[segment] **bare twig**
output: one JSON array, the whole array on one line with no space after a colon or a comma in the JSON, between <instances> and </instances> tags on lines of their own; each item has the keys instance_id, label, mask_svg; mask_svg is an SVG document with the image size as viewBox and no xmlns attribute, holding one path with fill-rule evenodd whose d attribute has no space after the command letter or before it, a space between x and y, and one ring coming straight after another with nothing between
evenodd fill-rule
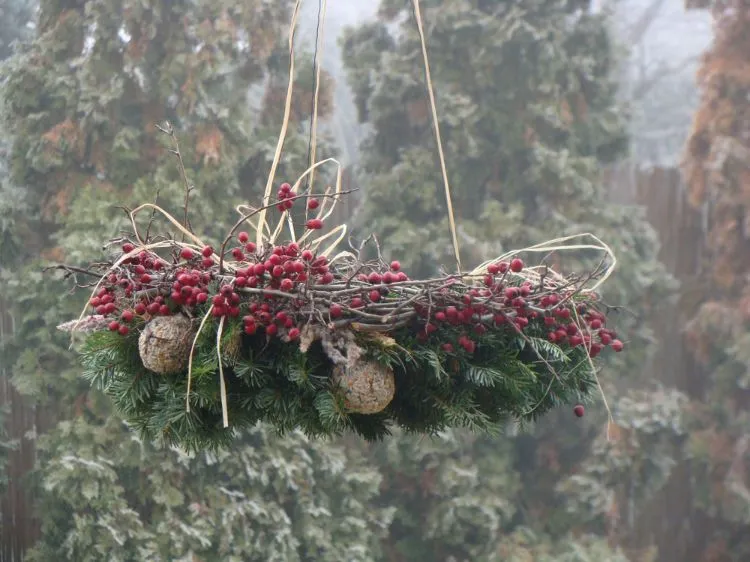
<instances>
[{"instance_id":1,"label":"bare twig","mask_svg":"<svg viewBox=\"0 0 750 562\"><path fill-rule=\"evenodd\" d=\"M184 206L184 214L183 225L191 234L193 231L189 221L188 211L189 207L189 198L193 188L190 184L187 176L182 155L180 151L178 140L172 125L167 121L164 126L158 124L154 125L163 133L169 136L172 140L174 148L169 151L176 156L178 161L181 175L185 189ZM185 238L183 233L182 241L184 242Z\"/></svg>"}]
</instances>

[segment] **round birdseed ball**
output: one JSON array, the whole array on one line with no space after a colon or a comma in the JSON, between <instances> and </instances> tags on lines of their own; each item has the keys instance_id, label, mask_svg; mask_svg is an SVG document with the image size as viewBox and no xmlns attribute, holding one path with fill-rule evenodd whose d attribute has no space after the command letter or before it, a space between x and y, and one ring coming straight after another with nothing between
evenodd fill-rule
<instances>
[{"instance_id":1,"label":"round birdseed ball","mask_svg":"<svg viewBox=\"0 0 750 562\"><path fill-rule=\"evenodd\" d=\"M395 394L395 378L392 369L377 362L364 360L357 362L350 367L336 366L333 372L333 382L345 400L345 407L350 413L373 414L384 410L392 400Z\"/></svg>"},{"instance_id":2,"label":"round birdseed ball","mask_svg":"<svg viewBox=\"0 0 750 562\"><path fill-rule=\"evenodd\" d=\"M190 351L195 333L193 324L187 317L180 315L155 317L146 325L139 338L139 351L142 362L146 368L157 373L164 374L176 373L185 369L188 364Z\"/></svg>"}]
</instances>

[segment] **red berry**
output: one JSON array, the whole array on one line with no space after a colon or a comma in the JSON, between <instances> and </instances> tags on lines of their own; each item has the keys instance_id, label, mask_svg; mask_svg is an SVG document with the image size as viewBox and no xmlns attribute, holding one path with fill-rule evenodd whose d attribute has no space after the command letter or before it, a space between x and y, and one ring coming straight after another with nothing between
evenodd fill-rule
<instances>
[{"instance_id":1,"label":"red berry","mask_svg":"<svg viewBox=\"0 0 750 562\"><path fill-rule=\"evenodd\" d=\"M125 336L129 333L129 329L128 326L123 325L119 327L118 332L121 336Z\"/></svg>"},{"instance_id":2,"label":"red berry","mask_svg":"<svg viewBox=\"0 0 750 562\"><path fill-rule=\"evenodd\" d=\"M170 311L169 307L165 304L159 306L159 313L163 316L169 315Z\"/></svg>"},{"instance_id":3,"label":"red berry","mask_svg":"<svg viewBox=\"0 0 750 562\"><path fill-rule=\"evenodd\" d=\"M329 310L329 315L330 313L331 318L339 318L342 314L343 312L341 306L337 304L332 304Z\"/></svg>"},{"instance_id":4,"label":"red berry","mask_svg":"<svg viewBox=\"0 0 750 562\"><path fill-rule=\"evenodd\" d=\"M577 404L573 409L574 413L578 418L583 417L583 416L585 412L584 406L580 404Z\"/></svg>"},{"instance_id":5,"label":"red berry","mask_svg":"<svg viewBox=\"0 0 750 562\"><path fill-rule=\"evenodd\" d=\"M134 245L130 243L126 243L122 245L122 250L124 254L128 254L134 250Z\"/></svg>"},{"instance_id":6,"label":"red berry","mask_svg":"<svg viewBox=\"0 0 750 562\"><path fill-rule=\"evenodd\" d=\"M205 246L202 250L202 252L201 252L203 257L208 258L213 254L213 248L209 246Z\"/></svg>"},{"instance_id":7,"label":"red berry","mask_svg":"<svg viewBox=\"0 0 750 562\"><path fill-rule=\"evenodd\" d=\"M275 324L271 324L267 326L266 327L266 334L271 337L275 336L278 332L278 328Z\"/></svg>"},{"instance_id":8,"label":"red berry","mask_svg":"<svg viewBox=\"0 0 750 562\"><path fill-rule=\"evenodd\" d=\"M239 241L243 244L246 244L249 240L249 236L247 232L241 231L243 232L238 233L237 237Z\"/></svg>"},{"instance_id":9,"label":"red berry","mask_svg":"<svg viewBox=\"0 0 750 562\"><path fill-rule=\"evenodd\" d=\"M142 303L137 303L134 308L134 312L139 315L142 315L146 313L146 306Z\"/></svg>"},{"instance_id":10,"label":"red berry","mask_svg":"<svg viewBox=\"0 0 750 562\"><path fill-rule=\"evenodd\" d=\"M292 187L289 183L285 182L280 185L279 190L280 193L288 193L291 191L291 187Z\"/></svg>"},{"instance_id":11,"label":"red berry","mask_svg":"<svg viewBox=\"0 0 750 562\"><path fill-rule=\"evenodd\" d=\"M514 258L510 263L510 267L511 271L518 273L519 272L524 268L524 263L521 259L517 258Z\"/></svg>"},{"instance_id":12,"label":"red berry","mask_svg":"<svg viewBox=\"0 0 750 562\"><path fill-rule=\"evenodd\" d=\"M496 275L499 271L500 269L499 264L495 263L493 263L488 266L488 272L492 275Z\"/></svg>"},{"instance_id":13,"label":"red berry","mask_svg":"<svg viewBox=\"0 0 750 562\"><path fill-rule=\"evenodd\" d=\"M611 346L612 348L615 352L619 352L623 350L624 344L618 339L616 339L611 342Z\"/></svg>"},{"instance_id":14,"label":"red berry","mask_svg":"<svg viewBox=\"0 0 750 562\"><path fill-rule=\"evenodd\" d=\"M200 304L207 302L208 298L208 294L204 292L200 292L196 297L196 302Z\"/></svg>"},{"instance_id":15,"label":"red berry","mask_svg":"<svg viewBox=\"0 0 750 562\"><path fill-rule=\"evenodd\" d=\"M113 313L116 309L116 307L114 303L111 302L104 305L105 314L109 314Z\"/></svg>"},{"instance_id":16,"label":"red berry","mask_svg":"<svg viewBox=\"0 0 750 562\"><path fill-rule=\"evenodd\" d=\"M401 267L401 265L399 261L395 260L391 262L390 267L392 271L399 271Z\"/></svg>"},{"instance_id":17,"label":"red berry","mask_svg":"<svg viewBox=\"0 0 750 562\"><path fill-rule=\"evenodd\" d=\"M334 280L334 276L331 272L326 272L321 278L321 283L324 284L329 284Z\"/></svg>"},{"instance_id":18,"label":"red berry","mask_svg":"<svg viewBox=\"0 0 750 562\"><path fill-rule=\"evenodd\" d=\"M304 250L301 255L302 259L309 262L314 258L313 253L309 250Z\"/></svg>"},{"instance_id":19,"label":"red berry","mask_svg":"<svg viewBox=\"0 0 750 562\"><path fill-rule=\"evenodd\" d=\"M403 282L408 280L408 276L404 273L405 272L399 271L397 277L397 281L399 282Z\"/></svg>"},{"instance_id":20,"label":"red berry","mask_svg":"<svg viewBox=\"0 0 750 562\"><path fill-rule=\"evenodd\" d=\"M251 242L248 242L245 246L245 251L249 253L255 253L256 249L256 244Z\"/></svg>"},{"instance_id":21,"label":"red berry","mask_svg":"<svg viewBox=\"0 0 750 562\"><path fill-rule=\"evenodd\" d=\"M289 330L288 335L288 336L290 340L296 340L300 335L300 330L297 328L293 328Z\"/></svg>"},{"instance_id":22,"label":"red berry","mask_svg":"<svg viewBox=\"0 0 750 562\"><path fill-rule=\"evenodd\" d=\"M382 279L381 275L380 274L376 272L371 272L368 277L368 281L373 284L377 284L381 283Z\"/></svg>"},{"instance_id":23,"label":"red berry","mask_svg":"<svg viewBox=\"0 0 750 562\"><path fill-rule=\"evenodd\" d=\"M323 224L322 220L318 219L309 219L306 223L306 227L311 230L316 230L321 229L323 228Z\"/></svg>"},{"instance_id":24,"label":"red berry","mask_svg":"<svg viewBox=\"0 0 750 562\"><path fill-rule=\"evenodd\" d=\"M280 289L285 292L288 292L292 290L294 286L294 284L292 280L287 278L288 279L283 279L280 285Z\"/></svg>"},{"instance_id":25,"label":"red berry","mask_svg":"<svg viewBox=\"0 0 750 562\"><path fill-rule=\"evenodd\" d=\"M275 265L277 266L273 266L272 273L273 277L280 277L282 276L284 272L284 268L279 265Z\"/></svg>"},{"instance_id":26,"label":"red berry","mask_svg":"<svg viewBox=\"0 0 750 562\"><path fill-rule=\"evenodd\" d=\"M593 330L597 330L601 328L602 326L601 320L597 319L593 319L590 323L590 328Z\"/></svg>"},{"instance_id":27,"label":"red berry","mask_svg":"<svg viewBox=\"0 0 750 562\"><path fill-rule=\"evenodd\" d=\"M443 322L447 320L446 312L440 311L435 314L435 320L438 321Z\"/></svg>"},{"instance_id":28,"label":"red berry","mask_svg":"<svg viewBox=\"0 0 750 562\"><path fill-rule=\"evenodd\" d=\"M128 322L132 321L134 316L132 311L130 310L124 310L122 313L122 317L123 321Z\"/></svg>"},{"instance_id":29,"label":"red berry","mask_svg":"<svg viewBox=\"0 0 750 562\"><path fill-rule=\"evenodd\" d=\"M234 248L232 251L232 255L235 260L238 261L243 261L245 258L244 252L239 248Z\"/></svg>"},{"instance_id":30,"label":"red berry","mask_svg":"<svg viewBox=\"0 0 750 562\"><path fill-rule=\"evenodd\" d=\"M183 248L180 252L180 256L182 259L189 260L193 258L194 254L191 248Z\"/></svg>"},{"instance_id":31,"label":"red berry","mask_svg":"<svg viewBox=\"0 0 750 562\"><path fill-rule=\"evenodd\" d=\"M207 269L211 267L213 264L214 263L212 259L210 258L203 258L201 261L201 265L205 268Z\"/></svg>"},{"instance_id":32,"label":"red berry","mask_svg":"<svg viewBox=\"0 0 750 562\"><path fill-rule=\"evenodd\" d=\"M448 353L453 353L454 349L452 344L450 343L446 343L441 346L444 351Z\"/></svg>"},{"instance_id":33,"label":"red berry","mask_svg":"<svg viewBox=\"0 0 750 562\"><path fill-rule=\"evenodd\" d=\"M361 308L364 304L362 299L358 297L353 297L350 304L351 308Z\"/></svg>"},{"instance_id":34,"label":"red berry","mask_svg":"<svg viewBox=\"0 0 750 562\"><path fill-rule=\"evenodd\" d=\"M119 322L115 321L111 321L108 326L109 330L115 332L113 331L118 331L120 326Z\"/></svg>"},{"instance_id":35,"label":"red berry","mask_svg":"<svg viewBox=\"0 0 750 562\"><path fill-rule=\"evenodd\" d=\"M377 302L379 301L381 296L379 291L375 290L373 290L369 292L369 297L372 302Z\"/></svg>"},{"instance_id":36,"label":"red berry","mask_svg":"<svg viewBox=\"0 0 750 562\"><path fill-rule=\"evenodd\" d=\"M257 327L255 323L253 322L251 323L249 322L244 324L244 333L248 335L252 335L256 333Z\"/></svg>"},{"instance_id":37,"label":"red berry","mask_svg":"<svg viewBox=\"0 0 750 562\"><path fill-rule=\"evenodd\" d=\"M313 210L319 207L319 201L315 198L311 198L308 200L307 207L308 209Z\"/></svg>"}]
</instances>

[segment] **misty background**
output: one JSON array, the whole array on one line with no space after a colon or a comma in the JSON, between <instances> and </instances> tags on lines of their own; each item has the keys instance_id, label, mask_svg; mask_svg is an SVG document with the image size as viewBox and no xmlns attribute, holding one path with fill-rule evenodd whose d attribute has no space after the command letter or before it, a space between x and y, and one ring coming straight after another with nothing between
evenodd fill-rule
<instances>
[{"instance_id":1,"label":"misty background","mask_svg":"<svg viewBox=\"0 0 750 562\"><path fill-rule=\"evenodd\" d=\"M228 451L193 455L143 442L114 413L108 400L90 388L56 324L77 316L83 300L61 276L40 272L50 262L87 263L128 224L115 207L159 199L165 207L182 209L182 180L153 123L175 122L195 194L196 225L216 239L234 219L234 205L259 198L278 138L288 74L287 33L294 1L222 0L167 3L130 0L0 0L0 350L0 562L96 561L459 562L729 562L750 560L750 479L748 322L750 317L745 209L748 84L739 68L750 61L742 25L750 21L747 6L671 0L534 1L423 0L423 19L464 254L471 267L503 252L576 232L593 231L612 246L620 262L603 298L620 305L615 320L628 352L604 357L600 376L616 422L608 433L606 408L595 395L580 420L561 407L526 431L513 427L498 438L453 429L433 439L396 432L382 443L367 444L351 436L321 441L293 432L281 437L262 424L242 434ZM387 256L426 277L452 257L411 1L328 0L321 62L325 75L317 160L333 155L342 163L346 188L356 190L333 217L358 233L377 232ZM296 97L277 181L295 177L307 167L316 32L322 1L304 0L298 25ZM695 77L701 70L718 80L702 90Z\"/></svg>"}]
</instances>

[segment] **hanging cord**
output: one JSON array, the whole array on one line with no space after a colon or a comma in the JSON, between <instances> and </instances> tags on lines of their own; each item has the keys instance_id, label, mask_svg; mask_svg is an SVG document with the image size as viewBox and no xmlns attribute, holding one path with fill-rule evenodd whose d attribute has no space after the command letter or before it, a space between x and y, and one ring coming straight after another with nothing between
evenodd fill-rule
<instances>
[{"instance_id":1,"label":"hanging cord","mask_svg":"<svg viewBox=\"0 0 750 562\"><path fill-rule=\"evenodd\" d=\"M319 0L316 28L315 41L315 46L313 58L313 88L311 96L311 116L307 160L310 167L314 166L316 155L316 151L318 112L319 95L321 66L319 62L320 51L322 50L324 32L323 23L327 7L327 0ZM311 190L313 186L315 170L313 169L310 174L303 191Z\"/></svg>"},{"instance_id":2,"label":"hanging cord","mask_svg":"<svg viewBox=\"0 0 750 562\"><path fill-rule=\"evenodd\" d=\"M462 270L460 256L458 240L454 216L450 189L439 126L429 64L425 37L423 29L419 0L413 0L413 11L419 33L424 64L426 82L428 91L434 128L444 184L446 201L453 246L454 254L457 266L457 271L460 275Z\"/></svg>"},{"instance_id":3,"label":"hanging cord","mask_svg":"<svg viewBox=\"0 0 750 562\"><path fill-rule=\"evenodd\" d=\"M256 244L259 249L263 247L263 239L264 231L267 227L266 217L276 171L279 163L289 123L294 82L294 57L295 53L294 46L294 42L300 5L302 0L296 0L293 10L291 20L288 43L290 60L289 67L289 77L284 110L284 114L280 133L266 184L256 229Z\"/></svg>"}]
</instances>

